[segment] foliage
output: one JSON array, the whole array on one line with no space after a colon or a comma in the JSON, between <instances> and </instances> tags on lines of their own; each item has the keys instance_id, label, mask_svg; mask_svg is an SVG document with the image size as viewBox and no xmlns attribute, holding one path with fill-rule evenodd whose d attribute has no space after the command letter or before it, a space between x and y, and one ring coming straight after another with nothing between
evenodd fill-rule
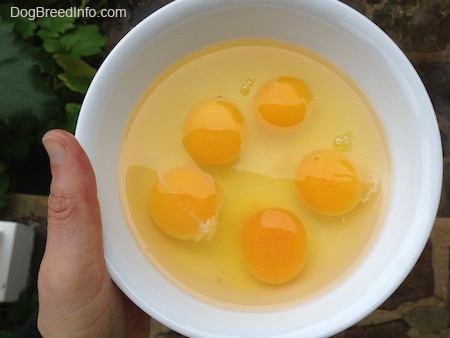
<instances>
[{"instance_id":1,"label":"foliage","mask_svg":"<svg viewBox=\"0 0 450 338\"><path fill-rule=\"evenodd\" d=\"M104 58L104 48L107 38L100 32L98 19L66 17L41 17L34 20L19 16L11 18L11 6L17 6L18 0L0 1L0 209L7 203L6 194L9 190L14 172L14 162L28 160L31 151L35 152L41 146L41 137L46 130L53 128L62 128L72 132L74 131L82 100L98 66ZM8 304L0 303L0 338L13 338L13 331L23 325L37 305L37 291L26 290L17 302ZM99 10L107 6L107 0L21 0L19 8L26 9L41 7L51 9L84 8L88 7Z\"/></svg>"},{"instance_id":2,"label":"foliage","mask_svg":"<svg viewBox=\"0 0 450 338\"><path fill-rule=\"evenodd\" d=\"M0 17L0 101L2 104L2 108L0 112L1 120L7 127L22 122L31 122L26 118L31 117L33 120L44 114L44 119L46 114L51 114L51 111L48 113L44 106L48 104L54 104L56 98L37 68L38 62L33 56L35 53L35 48L29 45L15 36L12 23L4 22Z\"/></svg>"},{"instance_id":3,"label":"foliage","mask_svg":"<svg viewBox=\"0 0 450 338\"><path fill-rule=\"evenodd\" d=\"M45 131L52 128L62 128L73 132L81 105L82 99L104 55L103 49L107 38L100 32L96 19L52 16L38 18L34 20L19 16L11 18L11 8L14 3L1 3L0 8L0 208L6 203L5 196L10 181L9 177L13 172L14 160L25 161L30 151L41 146L40 139ZM76 7L75 1L37 0L22 0L20 8L35 8L39 6L52 9ZM89 3L90 8L99 8L106 5L106 0L83 0L77 8L84 8Z\"/></svg>"}]
</instances>

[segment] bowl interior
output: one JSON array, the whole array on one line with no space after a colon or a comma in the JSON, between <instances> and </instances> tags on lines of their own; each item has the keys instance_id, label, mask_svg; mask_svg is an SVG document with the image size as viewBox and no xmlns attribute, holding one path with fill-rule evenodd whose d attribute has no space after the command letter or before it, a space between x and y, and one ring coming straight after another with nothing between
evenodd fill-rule
<instances>
[{"instance_id":1,"label":"bowl interior","mask_svg":"<svg viewBox=\"0 0 450 338\"><path fill-rule=\"evenodd\" d=\"M86 96L78 122L76 135L88 153L96 173L104 227L105 254L110 272L114 280L127 296L153 317L174 329L189 336L215 336L252 337L293 335L298 336L328 336L348 327L375 309L399 286L417 260L428 238L436 213L440 192L442 172L442 155L438 129L431 103L418 75L401 51L384 33L368 20L350 8L334 0L317 1L311 0L251 0L238 2L223 0L196 1L192 0L178 0L156 12L132 30L113 50L99 70ZM160 72L183 56L202 47L219 41L246 37L277 39L296 44L326 58L347 74L365 94L374 107L383 128L390 154L393 180L388 212L383 226L371 250L359 261L352 274L334 284L324 292L313 295L296 308L256 313L234 311L205 303L183 292L167 281L148 261L134 239L126 224L119 197L117 172L122 135L130 114L145 89Z\"/></svg>"}]
</instances>

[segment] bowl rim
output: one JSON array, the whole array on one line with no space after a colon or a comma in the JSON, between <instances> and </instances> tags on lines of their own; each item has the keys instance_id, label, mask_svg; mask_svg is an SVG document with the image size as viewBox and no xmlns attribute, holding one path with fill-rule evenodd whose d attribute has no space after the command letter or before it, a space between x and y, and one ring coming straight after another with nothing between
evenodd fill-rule
<instances>
[{"instance_id":1,"label":"bowl rim","mask_svg":"<svg viewBox=\"0 0 450 338\"><path fill-rule=\"evenodd\" d=\"M261 323L278 319L285 324L290 324L295 331L278 326L276 336L325 336L342 331L367 315L374 310L395 291L413 267L422 252L431 231L437 212L440 188L442 184L442 151L436 118L430 115L434 110L425 88L414 68L400 49L382 30L361 14L343 3L333 0L316 1L312 0L247 0L238 2L231 0L210 0L206 1L186 0L175 0L145 19L126 35L111 52L99 69L86 95L80 114L75 134L89 156L97 174L102 171L104 161L114 157L111 153L114 147L101 154L99 147L106 136L101 128L105 113L95 113L98 109L98 100L106 99L116 84L123 62L131 62L133 51L139 50L143 42L143 33L151 29L156 34L173 28L173 22L193 17L200 12L214 12L222 9L245 5L281 7L289 9L307 9L324 19L339 18L335 25L351 31L361 39L372 39L371 45L394 66L404 86L409 86L417 97L416 105L422 110L422 115L415 117L417 123L421 123L429 138L421 149L421 156L427 159L418 172L424 183L420 186L421 198L416 202L426 207L426 211L415 211L416 218L412 227L418 232L409 232L402 252L406 250L414 243L414 254L408 256L404 254L392 258L388 267L376 281L366 280L363 275L358 277L373 285L367 289L365 294L355 294L353 303L348 307L330 315L326 321L305 327L299 327L291 321L282 321L283 316L295 314L296 317L304 315L312 309L282 310L275 314L265 313L246 313L214 308L197 300L187 299L180 290L171 289L177 299L181 300L180 307L191 308L192 312L208 310L221 321L232 322L245 320L251 323ZM157 320L179 332L191 336L205 337L224 336L240 336L239 329L222 332L213 332L197 326L198 322L191 325L173 318L171 309L161 303L156 306L147 304L138 290L142 285L132 280L133 270L125 266L127 262L109 240L108 228L104 224L105 240L105 255L109 272L113 280L131 300ZM111 171L106 177L97 176L100 202L107 200L103 196L111 193L102 187L115 177L115 172ZM325 309L330 302L339 302L339 288L326 299L319 299L314 309L321 307ZM164 296L154 293L155 301L164 301ZM102 205L102 214L108 211L105 201ZM254 336L265 336L265 332L254 332ZM129 49L124 58L123 50ZM210 320L209 316L199 321ZM149 279L158 277L152 274ZM243 336L250 337L246 331ZM92 128L99 133L92 133Z\"/></svg>"}]
</instances>

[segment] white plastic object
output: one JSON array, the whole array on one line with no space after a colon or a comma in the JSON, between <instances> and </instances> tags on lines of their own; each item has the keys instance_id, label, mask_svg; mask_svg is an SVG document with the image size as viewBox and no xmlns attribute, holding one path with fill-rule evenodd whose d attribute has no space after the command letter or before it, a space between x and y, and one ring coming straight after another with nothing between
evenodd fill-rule
<instances>
[{"instance_id":1,"label":"white plastic object","mask_svg":"<svg viewBox=\"0 0 450 338\"><path fill-rule=\"evenodd\" d=\"M21 292L25 289L27 284L33 247L34 231L32 228L22 224L14 222L0 221L0 302L15 302L19 297Z\"/></svg>"}]
</instances>

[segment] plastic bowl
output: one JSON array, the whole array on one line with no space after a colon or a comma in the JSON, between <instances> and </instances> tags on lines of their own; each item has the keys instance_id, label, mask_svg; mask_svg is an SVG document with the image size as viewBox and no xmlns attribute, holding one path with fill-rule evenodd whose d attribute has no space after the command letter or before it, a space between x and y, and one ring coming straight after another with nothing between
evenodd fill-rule
<instances>
[{"instance_id":1,"label":"plastic bowl","mask_svg":"<svg viewBox=\"0 0 450 338\"><path fill-rule=\"evenodd\" d=\"M90 156L96 175L104 229L104 246L107 263L112 278L128 297L152 317L182 334L192 337L309 337L329 336L347 328L373 311L393 293L414 266L426 243L435 219L442 185L442 149L434 111L424 86L411 64L391 39L364 16L336 0L248 0L244 1L222 0L178 0L164 7L144 20L120 41L101 66L89 89L82 107L75 135ZM268 311L237 311L212 305L189 295L168 281L148 261L130 231L123 214L118 188L118 165L122 136L131 111L144 90L161 71L185 55L206 45L223 40L245 37L254 37L276 39L296 44L323 56L345 72L366 95L373 105L384 130L392 161L392 187L389 207L383 224L371 249L351 272L323 292L312 295L293 308Z\"/></svg>"}]
</instances>

